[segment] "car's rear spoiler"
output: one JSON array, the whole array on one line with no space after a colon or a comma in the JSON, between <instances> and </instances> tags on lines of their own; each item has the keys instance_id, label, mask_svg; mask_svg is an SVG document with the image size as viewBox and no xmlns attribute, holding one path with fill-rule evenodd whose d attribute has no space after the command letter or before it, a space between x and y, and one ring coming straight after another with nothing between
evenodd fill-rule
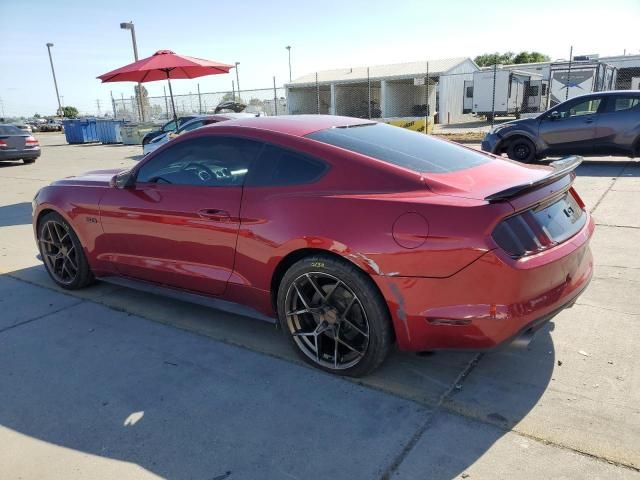
<instances>
[{"instance_id":1,"label":"car's rear spoiler","mask_svg":"<svg viewBox=\"0 0 640 480\"><path fill-rule=\"evenodd\" d=\"M553 170L549 174L535 181L530 182L514 186L485 197L485 201L493 202L505 200L538 188L548 185L569 174L575 170L583 162L583 157L579 156L571 156L549 163Z\"/></svg>"}]
</instances>

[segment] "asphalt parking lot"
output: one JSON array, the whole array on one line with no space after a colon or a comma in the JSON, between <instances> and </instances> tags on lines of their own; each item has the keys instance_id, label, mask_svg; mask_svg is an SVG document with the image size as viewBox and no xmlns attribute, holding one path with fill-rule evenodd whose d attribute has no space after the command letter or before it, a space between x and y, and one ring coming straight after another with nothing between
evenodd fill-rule
<instances>
[{"instance_id":1,"label":"asphalt parking lot","mask_svg":"<svg viewBox=\"0 0 640 480\"><path fill-rule=\"evenodd\" d=\"M579 168L576 186L598 223L592 245L597 272L589 288L573 308L561 312L525 350L509 349L490 354L438 353L426 356L396 352L375 375L356 381L339 378L302 366L273 326L254 320L103 283L79 292L64 292L54 286L38 259L31 226L31 199L37 190L54 179L90 170L130 166L140 159L141 146L67 145L62 134L39 134L44 154L35 164L7 163L0 165L0 479L158 478L187 479L427 479L566 478L621 479L640 478L640 285L640 162L622 158L589 159Z\"/></svg>"}]
</instances>

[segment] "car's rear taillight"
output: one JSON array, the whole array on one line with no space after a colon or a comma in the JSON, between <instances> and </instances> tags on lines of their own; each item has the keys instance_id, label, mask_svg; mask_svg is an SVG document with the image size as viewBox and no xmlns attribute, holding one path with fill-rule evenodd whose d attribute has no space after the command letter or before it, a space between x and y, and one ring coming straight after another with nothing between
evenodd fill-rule
<instances>
[{"instance_id":1,"label":"car's rear taillight","mask_svg":"<svg viewBox=\"0 0 640 480\"><path fill-rule=\"evenodd\" d=\"M577 233L584 225L587 217L582 200L572 188L561 197L540 204L523 212L507 218L498 224L492 234L494 241L513 258L517 258L538 253L565 241Z\"/></svg>"},{"instance_id":2,"label":"car's rear taillight","mask_svg":"<svg viewBox=\"0 0 640 480\"><path fill-rule=\"evenodd\" d=\"M30 136L25 139L25 145L28 146L38 146L39 144L38 140L33 137L34 136Z\"/></svg>"},{"instance_id":3,"label":"car's rear taillight","mask_svg":"<svg viewBox=\"0 0 640 480\"><path fill-rule=\"evenodd\" d=\"M584 202L580 196L574 188L572 186L569 191L573 197L580 208L585 209L586 206Z\"/></svg>"},{"instance_id":4,"label":"car's rear taillight","mask_svg":"<svg viewBox=\"0 0 640 480\"><path fill-rule=\"evenodd\" d=\"M8 145L6 141L4 140L0 140L0 148L7 147Z\"/></svg>"}]
</instances>

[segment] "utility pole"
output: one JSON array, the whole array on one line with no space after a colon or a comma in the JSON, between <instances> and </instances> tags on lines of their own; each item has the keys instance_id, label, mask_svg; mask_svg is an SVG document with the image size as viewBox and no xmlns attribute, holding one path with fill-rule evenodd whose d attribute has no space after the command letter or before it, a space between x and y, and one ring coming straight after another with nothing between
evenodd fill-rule
<instances>
[{"instance_id":1,"label":"utility pole","mask_svg":"<svg viewBox=\"0 0 640 480\"><path fill-rule=\"evenodd\" d=\"M567 99L568 101L571 76L571 71L573 59L573 46L571 46L570 49L569 62L567 76L567 83L566 87L565 102Z\"/></svg>"},{"instance_id":2,"label":"utility pole","mask_svg":"<svg viewBox=\"0 0 640 480\"><path fill-rule=\"evenodd\" d=\"M237 87L238 95L238 101L241 102L240 91L240 84L239 79L238 64L239 66L240 62L235 62L236 83Z\"/></svg>"},{"instance_id":3,"label":"utility pole","mask_svg":"<svg viewBox=\"0 0 640 480\"><path fill-rule=\"evenodd\" d=\"M289 45L285 47L288 51L288 56L289 74L289 82L293 81L292 80L291 58L291 46Z\"/></svg>"},{"instance_id":4,"label":"utility pole","mask_svg":"<svg viewBox=\"0 0 640 480\"><path fill-rule=\"evenodd\" d=\"M138 52L136 39L135 32L135 27L132 21L128 22L124 22L120 23L120 28L126 30L130 30L131 32L132 41L134 54L134 58L137 63L138 59ZM136 96L138 99L138 106L141 120L144 121L144 111L142 95L142 88L141 83L137 83Z\"/></svg>"},{"instance_id":5,"label":"utility pole","mask_svg":"<svg viewBox=\"0 0 640 480\"><path fill-rule=\"evenodd\" d=\"M53 63L52 59L51 48L55 45L52 43L47 43L46 46L47 46L50 62L54 83L58 105L59 109L58 110L60 115L62 115L62 106L58 89L57 81L56 77Z\"/></svg>"},{"instance_id":6,"label":"utility pole","mask_svg":"<svg viewBox=\"0 0 640 480\"><path fill-rule=\"evenodd\" d=\"M113 115L114 121L117 117L117 114L115 101L113 96L113 92L111 91L110 90L110 95L112 106L113 111Z\"/></svg>"},{"instance_id":7,"label":"utility pole","mask_svg":"<svg viewBox=\"0 0 640 480\"><path fill-rule=\"evenodd\" d=\"M98 117L100 117L101 116L100 101L99 99L96 99L96 103L97 107Z\"/></svg>"}]
</instances>

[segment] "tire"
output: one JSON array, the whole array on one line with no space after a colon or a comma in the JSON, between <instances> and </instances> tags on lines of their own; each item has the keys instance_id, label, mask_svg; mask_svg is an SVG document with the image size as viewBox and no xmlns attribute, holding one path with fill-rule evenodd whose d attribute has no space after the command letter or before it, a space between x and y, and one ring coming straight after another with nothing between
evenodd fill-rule
<instances>
[{"instance_id":1,"label":"tire","mask_svg":"<svg viewBox=\"0 0 640 480\"><path fill-rule=\"evenodd\" d=\"M94 282L95 278L90 269L81 242L67 221L59 213L51 212L42 217L38 224L38 247L47 271L49 275L56 284L62 288L72 290L84 288Z\"/></svg>"},{"instance_id":2,"label":"tire","mask_svg":"<svg viewBox=\"0 0 640 480\"><path fill-rule=\"evenodd\" d=\"M640 137L638 137L634 143L634 145L632 149L631 158L640 158Z\"/></svg>"},{"instance_id":3,"label":"tire","mask_svg":"<svg viewBox=\"0 0 640 480\"><path fill-rule=\"evenodd\" d=\"M31 164L35 163L36 159L23 159L23 163L26 164Z\"/></svg>"},{"instance_id":4,"label":"tire","mask_svg":"<svg viewBox=\"0 0 640 480\"><path fill-rule=\"evenodd\" d=\"M341 375L356 377L367 375L381 365L387 356L393 343L393 329L387 305L371 279L354 265L334 257L320 254L304 258L290 267L282 278L277 294L277 309L281 329L293 347L304 361L324 371Z\"/></svg>"},{"instance_id":5,"label":"tire","mask_svg":"<svg viewBox=\"0 0 640 480\"><path fill-rule=\"evenodd\" d=\"M510 159L524 163L530 163L534 161L536 157L536 151L535 146L529 139L522 137L518 137L510 142L507 151L507 155Z\"/></svg>"}]
</instances>

